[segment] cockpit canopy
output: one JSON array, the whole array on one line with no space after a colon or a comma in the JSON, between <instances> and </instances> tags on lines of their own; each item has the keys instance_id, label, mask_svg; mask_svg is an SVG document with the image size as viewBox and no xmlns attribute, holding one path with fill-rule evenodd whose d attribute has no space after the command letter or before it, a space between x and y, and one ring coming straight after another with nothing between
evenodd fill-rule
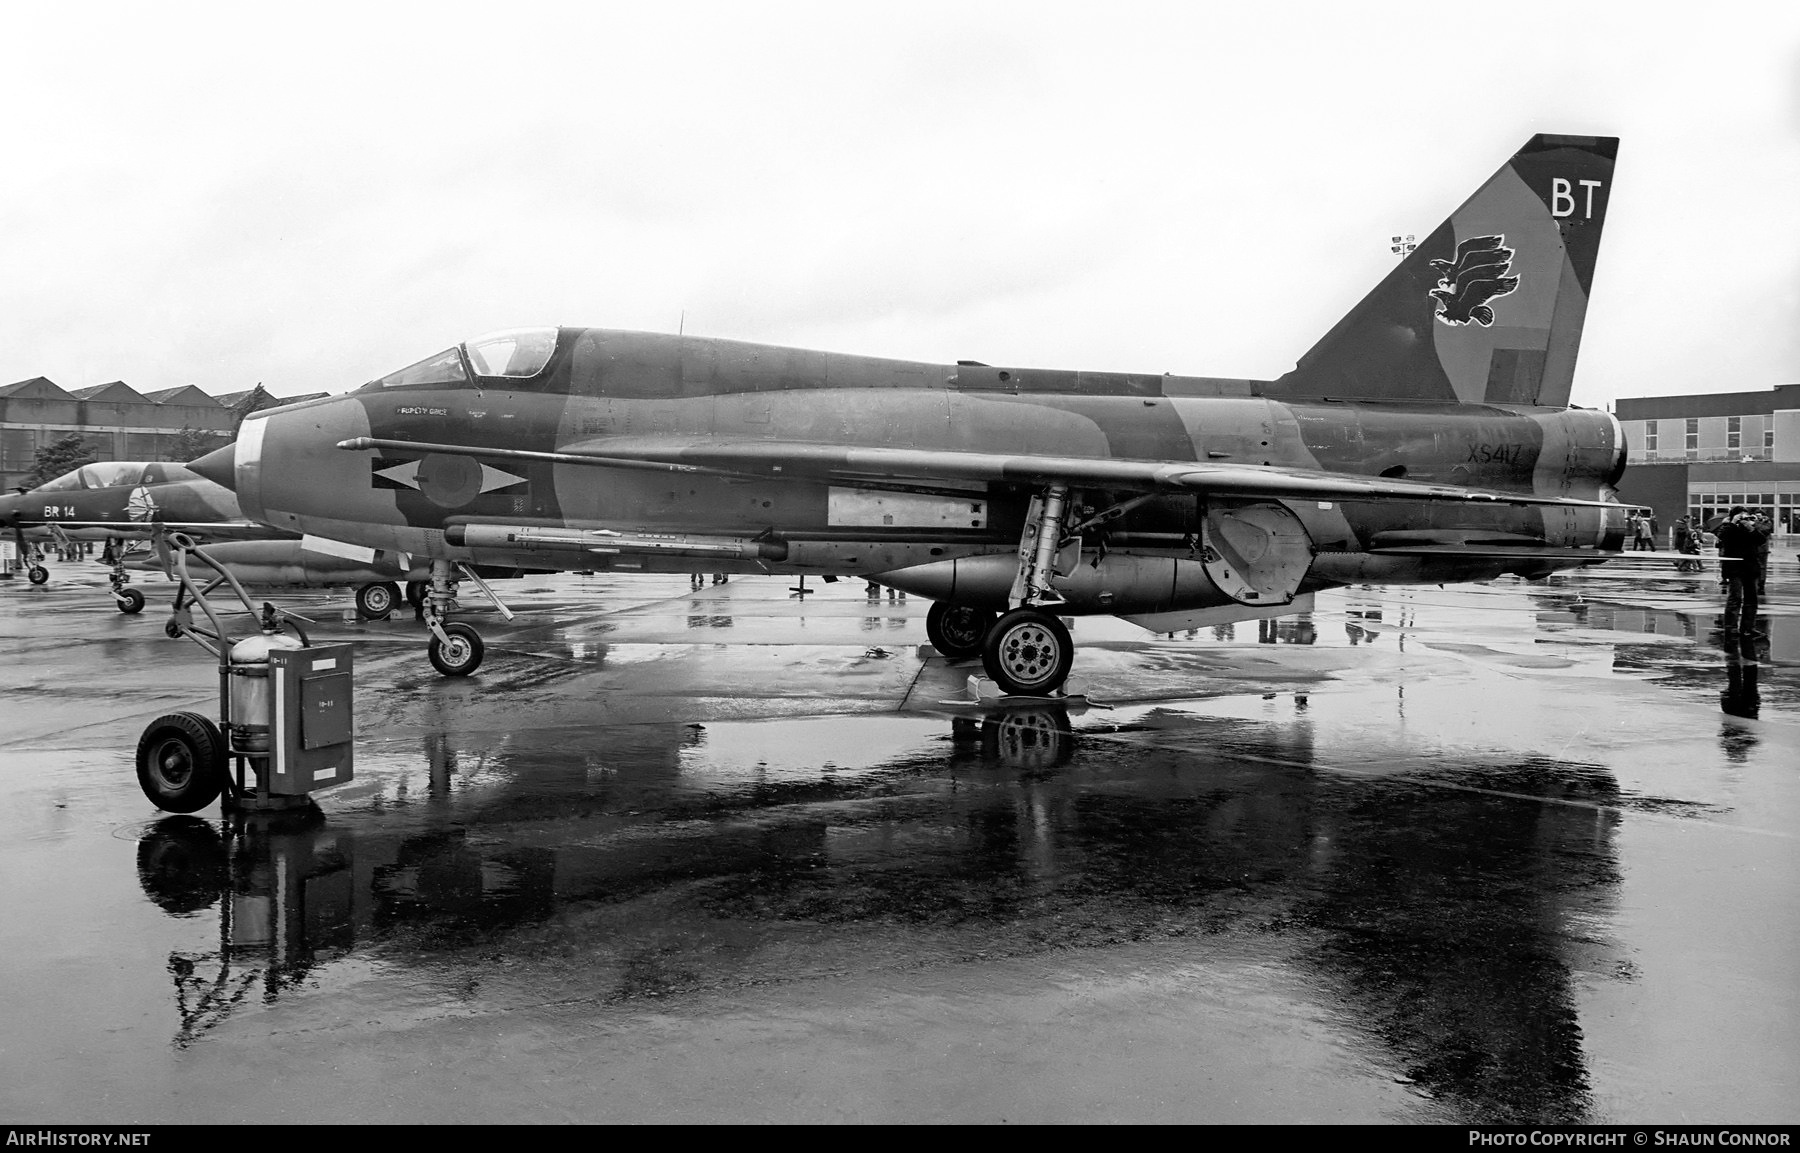
<instances>
[{"instance_id":1,"label":"cockpit canopy","mask_svg":"<svg viewBox=\"0 0 1800 1153\"><path fill-rule=\"evenodd\" d=\"M116 461L90 464L64 474L40 486L42 491L62 491L106 488L198 480L198 476L180 464L169 462L130 462Z\"/></svg>"},{"instance_id":2,"label":"cockpit canopy","mask_svg":"<svg viewBox=\"0 0 1800 1153\"><path fill-rule=\"evenodd\" d=\"M448 387L477 387L477 378L519 380L536 376L545 369L555 349L558 331L554 326L506 330L489 334L436 354L371 382L365 390L423 386Z\"/></svg>"}]
</instances>

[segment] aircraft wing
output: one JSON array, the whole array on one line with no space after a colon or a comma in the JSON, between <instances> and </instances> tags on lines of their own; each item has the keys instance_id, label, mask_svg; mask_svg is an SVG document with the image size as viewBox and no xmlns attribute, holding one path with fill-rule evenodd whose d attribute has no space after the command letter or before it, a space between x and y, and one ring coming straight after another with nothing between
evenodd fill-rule
<instances>
[{"instance_id":1,"label":"aircraft wing","mask_svg":"<svg viewBox=\"0 0 1800 1153\"><path fill-rule=\"evenodd\" d=\"M26 531L53 528L109 531L121 536L143 536L157 528L183 532L195 538L206 540L257 540L298 538L297 535L246 519L195 522L162 520L146 521L130 520L124 521L68 520L59 519L35 521L21 525Z\"/></svg>"},{"instance_id":2,"label":"aircraft wing","mask_svg":"<svg viewBox=\"0 0 1800 1153\"><path fill-rule=\"evenodd\" d=\"M1397 500L1549 506L1621 507L1615 502L1573 499L1308 469L1197 461L1163 461L926 449L867 448L805 442L607 438L574 443L555 453L362 437L340 442L339 447L354 450L378 449L617 468L654 469L764 479L789 479L883 489L912 489L933 484L1006 482L1036 485L1059 483L1074 486L1146 492L1190 492L1217 496L1345 501Z\"/></svg>"}]
</instances>

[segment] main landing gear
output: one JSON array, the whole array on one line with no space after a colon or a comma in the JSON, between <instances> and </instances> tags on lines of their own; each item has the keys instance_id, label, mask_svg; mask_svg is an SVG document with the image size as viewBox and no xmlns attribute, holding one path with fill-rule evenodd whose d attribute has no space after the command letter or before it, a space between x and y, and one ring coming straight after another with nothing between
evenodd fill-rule
<instances>
[{"instance_id":1,"label":"main landing gear","mask_svg":"<svg viewBox=\"0 0 1800 1153\"><path fill-rule=\"evenodd\" d=\"M1007 695L1050 696L1059 693L1073 665L1074 645L1068 629L1058 617L1037 607L1019 607L997 617L989 611L937 601L927 615L927 634L934 648L950 662L981 658L986 675Z\"/></svg>"},{"instance_id":2,"label":"main landing gear","mask_svg":"<svg viewBox=\"0 0 1800 1153\"><path fill-rule=\"evenodd\" d=\"M1019 546L1020 567L1009 600L1015 607L997 618L992 611L944 602L934 603L926 618L927 638L940 653L952 661L981 657L985 672L1006 695L1051 696L1060 692L1073 665L1074 645L1068 630L1051 610L1065 599L1051 585L1068 503L1068 486L1052 485L1034 500Z\"/></svg>"},{"instance_id":3,"label":"main landing gear","mask_svg":"<svg viewBox=\"0 0 1800 1153\"><path fill-rule=\"evenodd\" d=\"M359 586L354 594L357 614L364 620L377 621L386 619L401 601L400 588L393 582L375 582Z\"/></svg>"}]
</instances>

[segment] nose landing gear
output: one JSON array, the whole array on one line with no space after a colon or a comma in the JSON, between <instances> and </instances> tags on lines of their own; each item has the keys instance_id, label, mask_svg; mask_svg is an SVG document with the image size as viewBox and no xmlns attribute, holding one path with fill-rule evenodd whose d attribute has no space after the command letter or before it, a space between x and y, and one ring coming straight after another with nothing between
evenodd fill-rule
<instances>
[{"instance_id":1,"label":"nose landing gear","mask_svg":"<svg viewBox=\"0 0 1800 1153\"><path fill-rule=\"evenodd\" d=\"M146 598L140 590L128 588L130 577L124 565L126 550L124 543L116 538L108 538L101 559L110 566L109 578L111 593L120 612L130 616L140 613L145 606Z\"/></svg>"},{"instance_id":2,"label":"nose landing gear","mask_svg":"<svg viewBox=\"0 0 1800 1153\"><path fill-rule=\"evenodd\" d=\"M477 630L469 624L446 621L446 615L456 607L456 581L452 574L457 571L470 580L494 603L504 619L511 620L515 616L481 578L466 565L440 559L431 561L431 581L424 592L424 617L432 638L428 645L428 656L433 666L444 676L466 676L475 672L484 658L485 646Z\"/></svg>"}]
</instances>

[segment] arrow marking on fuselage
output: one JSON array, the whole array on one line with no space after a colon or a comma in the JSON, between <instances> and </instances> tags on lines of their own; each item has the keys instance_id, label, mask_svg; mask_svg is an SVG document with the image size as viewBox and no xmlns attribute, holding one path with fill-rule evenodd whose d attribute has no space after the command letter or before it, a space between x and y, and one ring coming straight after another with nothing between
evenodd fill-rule
<instances>
[{"instance_id":1,"label":"arrow marking on fuselage","mask_svg":"<svg viewBox=\"0 0 1800 1153\"><path fill-rule=\"evenodd\" d=\"M482 478L479 493L486 493L524 482L527 478L506 472L488 465L481 464Z\"/></svg>"},{"instance_id":2,"label":"arrow marking on fuselage","mask_svg":"<svg viewBox=\"0 0 1800 1153\"><path fill-rule=\"evenodd\" d=\"M375 475L417 490L421 486L416 476L421 462L413 460L388 468L376 470Z\"/></svg>"}]
</instances>

